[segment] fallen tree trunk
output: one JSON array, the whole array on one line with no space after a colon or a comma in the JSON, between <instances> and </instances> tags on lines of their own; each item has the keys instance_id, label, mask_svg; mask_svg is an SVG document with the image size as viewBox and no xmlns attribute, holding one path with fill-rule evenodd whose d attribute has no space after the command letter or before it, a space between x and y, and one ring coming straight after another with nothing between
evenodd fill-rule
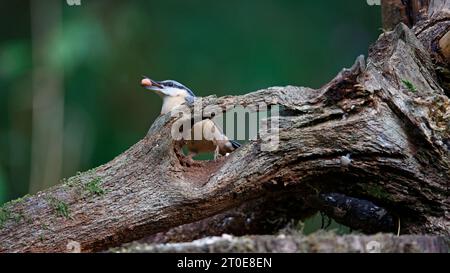
<instances>
[{"instance_id":1,"label":"fallen tree trunk","mask_svg":"<svg viewBox=\"0 0 450 273\"><path fill-rule=\"evenodd\" d=\"M344 70L330 83L318 90L296 87L275 87L241 96L220 98L208 97L202 100L203 106L217 105L224 110L235 105L254 105L258 103L282 106L279 121L280 128L264 138L279 137L279 145L275 151L262 151L263 139L252 141L229 156L215 161L189 163L183 155L178 144L170 138L172 126L178 119L166 115L157 119L145 138L109 163L71 178L57 186L29 197L6 204L0 211L0 252L33 251L66 251L68 242L77 241L85 252L103 250L178 226L211 217L256 200L277 199L280 207L289 204L293 197L300 205L296 218L306 218L319 209L310 204L311 197L336 193L369 201L382 207L402 223L393 227L392 232L415 234L450 235L449 197L448 192L450 177L450 104L445 92L446 78L437 75L435 69L447 66L445 54L441 50L446 44L445 36L450 28L449 1L432 1L433 12L410 29L404 25L398 25L394 31L382 34L370 51L367 62L361 56L352 68ZM437 10L434 2L441 3Z\"/></svg>"},{"instance_id":2,"label":"fallen tree trunk","mask_svg":"<svg viewBox=\"0 0 450 273\"><path fill-rule=\"evenodd\" d=\"M442 238L430 236L417 236L407 235L399 237L380 234L372 236L349 235L343 236L337 236L331 233L319 233L308 236L290 235L266 236L255 236L237 237L227 236L207 238L186 243L162 244L151 244L133 243L125 245L119 248L112 249L108 252L121 253L448 253L449 249L447 242Z\"/></svg>"}]
</instances>

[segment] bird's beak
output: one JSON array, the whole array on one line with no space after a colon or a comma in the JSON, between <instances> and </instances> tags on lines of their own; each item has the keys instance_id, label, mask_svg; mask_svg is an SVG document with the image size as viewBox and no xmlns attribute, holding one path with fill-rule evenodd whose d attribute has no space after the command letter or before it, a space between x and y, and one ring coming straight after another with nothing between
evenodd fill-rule
<instances>
[{"instance_id":1,"label":"bird's beak","mask_svg":"<svg viewBox=\"0 0 450 273\"><path fill-rule=\"evenodd\" d=\"M149 90L159 89L163 89L163 86L159 83L156 81L154 81L147 77L144 77L141 81L141 86Z\"/></svg>"}]
</instances>

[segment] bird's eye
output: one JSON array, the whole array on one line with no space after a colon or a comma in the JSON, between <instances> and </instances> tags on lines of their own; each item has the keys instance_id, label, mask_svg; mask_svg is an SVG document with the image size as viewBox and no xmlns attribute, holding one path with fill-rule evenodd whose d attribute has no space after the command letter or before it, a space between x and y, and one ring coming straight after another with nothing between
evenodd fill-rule
<instances>
[{"instance_id":1,"label":"bird's eye","mask_svg":"<svg viewBox=\"0 0 450 273\"><path fill-rule=\"evenodd\" d=\"M172 82L168 82L166 85L169 87L173 87L173 83Z\"/></svg>"}]
</instances>

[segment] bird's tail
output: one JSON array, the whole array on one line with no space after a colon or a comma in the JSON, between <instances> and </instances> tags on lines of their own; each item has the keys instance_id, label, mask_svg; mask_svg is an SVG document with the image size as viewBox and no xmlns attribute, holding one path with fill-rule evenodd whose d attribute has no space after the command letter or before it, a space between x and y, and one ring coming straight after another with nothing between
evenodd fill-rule
<instances>
[{"instance_id":1,"label":"bird's tail","mask_svg":"<svg viewBox=\"0 0 450 273\"><path fill-rule=\"evenodd\" d=\"M241 144L235 141L231 140L230 139L230 143L231 143L233 148L236 149L240 148L241 146Z\"/></svg>"}]
</instances>

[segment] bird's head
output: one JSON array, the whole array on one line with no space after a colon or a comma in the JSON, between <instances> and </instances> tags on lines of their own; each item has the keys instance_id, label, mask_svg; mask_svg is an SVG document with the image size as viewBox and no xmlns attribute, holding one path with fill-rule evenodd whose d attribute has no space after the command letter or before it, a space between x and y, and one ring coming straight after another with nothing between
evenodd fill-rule
<instances>
[{"instance_id":1,"label":"bird's head","mask_svg":"<svg viewBox=\"0 0 450 273\"><path fill-rule=\"evenodd\" d=\"M172 80L158 81L153 80L145 76L141 81L141 85L146 89L154 92L163 97L196 97L190 89L178 82Z\"/></svg>"}]
</instances>

